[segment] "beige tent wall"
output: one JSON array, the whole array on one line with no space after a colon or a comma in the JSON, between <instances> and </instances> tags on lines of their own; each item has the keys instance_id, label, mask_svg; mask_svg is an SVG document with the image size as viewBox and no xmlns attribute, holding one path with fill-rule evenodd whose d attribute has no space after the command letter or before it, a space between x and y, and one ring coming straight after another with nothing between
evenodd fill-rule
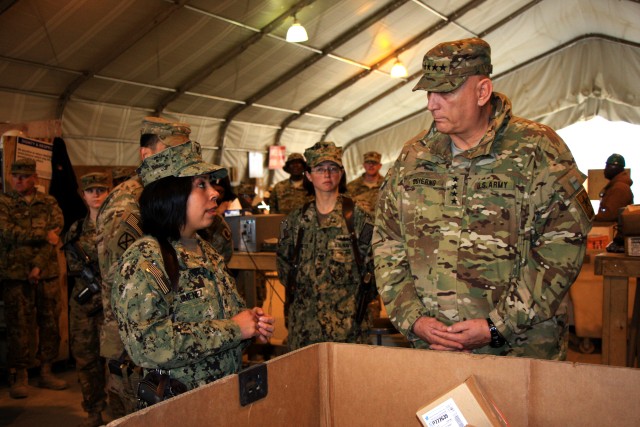
<instances>
[{"instance_id":1,"label":"beige tent wall","mask_svg":"<svg viewBox=\"0 0 640 427\"><path fill-rule=\"evenodd\" d=\"M74 165L114 165L137 166L140 161L138 152L139 144L139 126L144 117L153 114L149 111L80 101L71 101L66 108L62 123L62 134L67 144L69 155ZM234 168L237 172L237 182L248 179L246 172L249 151L263 152L265 156L265 169L268 156L268 147L274 143L278 127L240 122L232 122L228 127L224 143L224 151L221 161L222 165ZM216 154L221 122L216 119L180 114L163 114L162 116L171 120L190 123L192 131L191 138L202 144L204 160L213 161ZM281 144L287 147L287 153L303 151L321 138L321 132L288 129L283 133ZM284 179L289 175L281 171L277 171L274 182Z\"/></svg>"},{"instance_id":2,"label":"beige tent wall","mask_svg":"<svg viewBox=\"0 0 640 427\"><path fill-rule=\"evenodd\" d=\"M590 38L567 47L554 54L534 62L514 72L494 80L494 90L504 93L510 98L516 115L538 121L557 129L565 127L577 121L586 120L598 115L610 120L621 120L631 123L640 124L640 98L637 93L637 72L640 68L640 48L607 40ZM404 142L431 125L431 114L426 110L393 127L351 144L345 152L345 162L351 175L361 169L362 153L375 149L383 154L383 162L386 167L395 160ZM425 96L420 92L416 92L411 96ZM621 58L625 58L625 67L621 66Z\"/></svg>"}]
</instances>

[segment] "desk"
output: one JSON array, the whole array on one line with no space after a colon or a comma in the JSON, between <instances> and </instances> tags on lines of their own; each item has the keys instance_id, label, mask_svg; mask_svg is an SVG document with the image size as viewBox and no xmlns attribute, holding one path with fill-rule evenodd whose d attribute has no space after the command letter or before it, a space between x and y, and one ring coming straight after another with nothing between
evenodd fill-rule
<instances>
[{"instance_id":1,"label":"desk","mask_svg":"<svg viewBox=\"0 0 640 427\"><path fill-rule=\"evenodd\" d=\"M275 252L245 252L235 251L227 265L231 269L235 269L239 270L237 281L238 290L244 295L246 301L247 307L251 308L257 305L256 287L258 287L256 271L276 271L276 256Z\"/></svg>"},{"instance_id":2,"label":"desk","mask_svg":"<svg viewBox=\"0 0 640 427\"><path fill-rule=\"evenodd\" d=\"M640 277L640 257L630 257L623 254L605 253L594 256L595 264L594 269L595 275L603 275L603 315L602 338L602 364L621 366L627 366L628 294L629 278ZM640 309L636 304L633 311ZM633 358L629 361L633 364Z\"/></svg>"}]
</instances>

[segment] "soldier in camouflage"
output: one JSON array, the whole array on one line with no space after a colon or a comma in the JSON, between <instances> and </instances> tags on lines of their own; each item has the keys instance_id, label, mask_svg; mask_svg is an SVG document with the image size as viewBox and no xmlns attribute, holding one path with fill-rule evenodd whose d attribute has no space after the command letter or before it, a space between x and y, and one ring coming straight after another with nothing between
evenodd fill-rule
<instances>
[{"instance_id":1,"label":"soldier in camouflage","mask_svg":"<svg viewBox=\"0 0 640 427\"><path fill-rule=\"evenodd\" d=\"M303 177L306 167L306 163L302 154L298 153L291 153L288 157L283 169L286 172L290 174L290 178L279 182L274 186L270 194L270 205L272 213L284 214L288 214L292 211L302 206L311 199L303 185Z\"/></svg>"},{"instance_id":2,"label":"soldier in camouflage","mask_svg":"<svg viewBox=\"0 0 640 427\"><path fill-rule=\"evenodd\" d=\"M96 223L97 233L96 237L99 265L102 276L102 287L103 323L100 333L100 347L101 355L112 362L108 365L113 367L122 366L122 371L115 370L109 373L107 388L110 408L115 419L135 411L138 399L135 395L139 374L137 370L131 370L124 352L124 348L118 332L118 327L110 303L111 290L118 259L131 244L142 235L140 225L138 200L143 189L140 178L136 175L114 188L108 196L99 211ZM189 124L182 123L172 123L165 119L147 116L142 123L140 141L140 158L144 159L169 147L187 142L190 132Z\"/></svg>"},{"instance_id":3,"label":"soldier in camouflage","mask_svg":"<svg viewBox=\"0 0 640 427\"><path fill-rule=\"evenodd\" d=\"M102 301L100 293L100 281L97 252L95 240L96 233L95 222L100 207L106 198L109 190L109 178L106 174L97 172L84 175L80 179L83 199L87 205L89 212L86 217L73 223L65 236L65 251L70 277L75 276L74 285L69 302L70 340L71 351L76 363L76 370L83 397L82 407L89 415L82 425L88 427L96 427L104 424L101 413L106 408L105 377L105 365L100 356L100 346L99 329L102 324Z\"/></svg>"},{"instance_id":4,"label":"soldier in camouflage","mask_svg":"<svg viewBox=\"0 0 640 427\"><path fill-rule=\"evenodd\" d=\"M192 389L238 371L241 366L242 351L254 336L264 343L273 334L273 317L264 313L261 308L246 309L220 254L197 234L197 230L208 227L216 214L217 194L210 181L226 175L226 169L202 161L199 143L190 141L146 158L138 170L144 187L140 200L140 210L143 229L147 234L131 245L122 256L115 271L111 301L119 326L120 335L131 358L137 365L149 370L159 369Z\"/></svg>"},{"instance_id":5,"label":"soldier in camouflage","mask_svg":"<svg viewBox=\"0 0 640 427\"><path fill-rule=\"evenodd\" d=\"M363 165L365 172L359 177L347 184L348 195L365 207L373 214L377 201L380 188L385 178L379 173L381 166L381 154L375 151L371 151L364 154L363 159Z\"/></svg>"},{"instance_id":6,"label":"soldier in camouflage","mask_svg":"<svg viewBox=\"0 0 640 427\"><path fill-rule=\"evenodd\" d=\"M115 187L129 179L135 174L135 167L116 167L111 170L112 186Z\"/></svg>"},{"instance_id":7,"label":"soldier in camouflage","mask_svg":"<svg viewBox=\"0 0 640 427\"><path fill-rule=\"evenodd\" d=\"M503 95L492 91L490 46L479 38L438 44L425 55L423 63L424 75L414 89L428 90L428 108L435 120L432 128L406 143L386 178L376 210L376 226L373 243L378 288L393 324L418 348L554 359L566 358L568 332L566 305L563 301L582 264L593 211L582 184L586 178L577 168L570 151L558 135L549 127L513 116L509 100Z\"/></svg>"},{"instance_id":8,"label":"soldier in camouflage","mask_svg":"<svg viewBox=\"0 0 640 427\"><path fill-rule=\"evenodd\" d=\"M344 214L343 205L352 201L342 195L346 190L346 181L342 164L342 149L329 142L320 142L304 151L308 166L305 176L312 185L309 191L315 194L315 200L290 213L282 223L276 258L279 280L287 289L285 308L288 321L288 344L291 350L315 343L331 341L338 342L367 343L370 318L366 315L361 323L356 322L357 297L361 291L361 277L373 268L370 246L373 225L370 215L359 206L355 204L352 213L359 254L354 254L352 241ZM367 297L367 304L375 295ZM361 265L357 264L356 259L361 259Z\"/></svg>"},{"instance_id":9,"label":"soldier in camouflage","mask_svg":"<svg viewBox=\"0 0 640 427\"><path fill-rule=\"evenodd\" d=\"M51 374L51 364L58 355L60 342L59 323L61 293L58 280L59 272L56 248L60 240L59 234L63 226L63 214L54 198L37 190L36 162L31 159L18 159L11 166L11 182L13 190L0 196L0 245L6 249L6 264L2 270L3 299L7 332L7 346L10 350L7 355L7 362L11 375L10 396L15 399L28 397L28 376L27 369L30 365L29 332L33 330L32 325L35 316L38 328L38 356L41 366L39 386L56 390L66 389L67 383Z\"/></svg>"}]
</instances>

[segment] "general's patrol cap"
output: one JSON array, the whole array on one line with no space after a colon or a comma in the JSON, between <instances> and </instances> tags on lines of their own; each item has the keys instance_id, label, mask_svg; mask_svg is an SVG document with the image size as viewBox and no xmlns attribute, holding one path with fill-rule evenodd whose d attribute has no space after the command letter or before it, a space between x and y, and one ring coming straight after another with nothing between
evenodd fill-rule
<instances>
[{"instance_id":1,"label":"general's patrol cap","mask_svg":"<svg viewBox=\"0 0 640 427\"><path fill-rule=\"evenodd\" d=\"M86 174L80 178L82 191L85 191L92 188L102 188L109 189L109 178L107 174L98 172Z\"/></svg>"},{"instance_id":2,"label":"general's patrol cap","mask_svg":"<svg viewBox=\"0 0 640 427\"><path fill-rule=\"evenodd\" d=\"M311 147L306 149L304 153L308 166L312 168L325 161L330 161L335 163L342 167L342 155L343 151L341 147L337 147L333 142L318 142Z\"/></svg>"},{"instance_id":3,"label":"general's patrol cap","mask_svg":"<svg viewBox=\"0 0 640 427\"><path fill-rule=\"evenodd\" d=\"M365 153L363 156L363 162L369 162L380 163L381 159L381 154L377 152L373 151L372 151Z\"/></svg>"},{"instance_id":4,"label":"general's patrol cap","mask_svg":"<svg viewBox=\"0 0 640 427\"><path fill-rule=\"evenodd\" d=\"M13 163L11 167L11 174L32 175L36 173L36 164L35 160L28 158L20 158Z\"/></svg>"},{"instance_id":5,"label":"general's patrol cap","mask_svg":"<svg viewBox=\"0 0 640 427\"><path fill-rule=\"evenodd\" d=\"M175 146L169 147L156 154L149 156L143 160L142 164L136 171L140 177L144 186L163 178L171 176L178 177L190 177L202 175L211 174L213 179L224 178L227 174L227 169L221 166L202 161L201 150L200 144L194 141L186 141L188 142Z\"/></svg>"},{"instance_id":6,"label":"general's patrol cap","mask_svg":"<svg viewBox=\"0 0 640 427\"><path fill-rule=\"evenodd\" d=\"M608 157L606 164L612 165L616 165L621 167L625 167L625 160L623 156L615 153Z\"/></svg>"},{"instance_id":7,"label":"general's patrol cap","mask_svg":"<svg viewBox=\"0 0 640 427\"><path fill-rule=\"evenodd\" d=\"M424 74L413 90L426 90L430 92L450 92L462 85L470 75L488 75L492 72L491 57L491 49L489 44L480 38L470 38L461 40L440 43L426 53L423 59L423 65Z\"/></svg>"},{"instance_id":8,"label":"general's patrol cap","mask_svg":"<svg viewBox=\"0 0 640 427\"><path fill-rule=\"evenodd\" d=\"M186 123L173 123L166 119L158 117L145 117L142 122L142 125L140 131L141 135L148 134L157 135L160 140L167 145L171 146L181 144L187 141L191 132L190 125Z\"/></svg>"},{"instance_id":9,"label":"general's patrol cap","mask_svg":"<svg viewBox=\"0 0 640 427\"><path fill-rule=\"evenodd\" d=\"M288 157L283 168L284 172L289 172L288 168L289 168L291 162L296 161L301 161L304 165L306 168L306 163L305 159L303 155L299 153L291 153Z\"/></svg>"}]
</instances>

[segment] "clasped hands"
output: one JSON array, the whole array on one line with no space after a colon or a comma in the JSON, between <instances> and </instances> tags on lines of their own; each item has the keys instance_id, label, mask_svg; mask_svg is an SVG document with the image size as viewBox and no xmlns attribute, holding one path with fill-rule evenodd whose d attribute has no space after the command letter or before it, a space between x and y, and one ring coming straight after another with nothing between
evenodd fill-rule
<instances>
[{"instance_id":1,"label":"clasped hands","mask_svg":"<svg viewBox=\"0 0 640 427\"><path fill-rule=\"evenodd\" d=\"M430 344L430 348L434 350L470 352L474 349L486 346L491 342L491 337L487 321L484 319L472 319L455 323L452 325L448 326L432 317L421 317L414 323L413 332L420 338Z\"/></svg>"},{"instance_id":2,"label":"clasped hands","mask_svg":"<svg viewBox=\"0 0 640 427\"><path fill-rule=\"evenodd\" d=\"M242 339L247 339L256 337L259 342L263 343L267 343L269 338L273 335L274 329L274 317L264 312L263 308L257 307L253 307L255 308L244 310L231 318L233 321L240 326L242 337Z\"/></svg>"}]
</instances>

